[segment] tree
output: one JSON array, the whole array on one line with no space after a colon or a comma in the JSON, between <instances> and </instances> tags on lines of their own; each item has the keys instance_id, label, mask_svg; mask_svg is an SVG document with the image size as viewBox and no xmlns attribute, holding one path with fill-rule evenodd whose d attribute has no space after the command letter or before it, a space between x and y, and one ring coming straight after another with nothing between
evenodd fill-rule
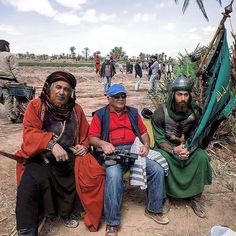
<instances>
[{"instance_id":1,"label":"tree","mask_svg":"<svg viewBox=\"0 0 236 236\"><path fill-rule=\"evenodd\" d=\"M88 47L85 47L83 51L81 52L84 54L86 62L88 59L89 51L90 51Z\"/></svg>"},{"instance_id":2,"label":"tree","mask_svg":"<svg viewBox=\"0 0 236 236\"><path fill-rule=\"evenodd\" d=\"M205 10L204 5L202 0L196 0L197 3L199 7L207 21L209 21L207 14ZM189 4L189 0L185 0L183 4L182 10L184 14ZM219 2L220 5L222 5L222 4L221 0L217 0L215 1ZM178 3L178 0L175 0L176 3Z\"/></svg>"},{"instance_id":3,"label":"tree","mask_svg":"<svg viewBox=\"0 0 236 236\"><path fill-rule=\"evenodd\" d=\"M97 56L95 55L100 55L102 53L100 51L96 51L93 53L93 57Z\"/></svg>"},{"instance_id":4,"label":"tree","mask_svg":"<svg viewBox=\"0 0 236 236\"><path fill-rule=\"evenodd\" d=\"M75 54L76 56L75 52L76 48L73 46L71 46L70 49L71 53L71 57L74 58L75 58Z\"/></svg>"},{"instance_id":5,"label":"tree","mask_svg":"<svg viewBox=\"0 0 236 236\"><path fill-rule=\"evenodd\" d=\"M114 59L119 60L123 59L126 54L126 52L124 52L122 47L116 47L112 49L110 53L113 57Z\"/></svg>"},{"instance_id":6,"label":"tree","mask_svg":"<svg viewBox=\"0 0 236 236\"><path fill-rule=\"evenodd\" d=\"M140 51L139 57L141 60L142 61L146 60L145 59L145 53L141 52Z\"/></svg>"}]
</instances>

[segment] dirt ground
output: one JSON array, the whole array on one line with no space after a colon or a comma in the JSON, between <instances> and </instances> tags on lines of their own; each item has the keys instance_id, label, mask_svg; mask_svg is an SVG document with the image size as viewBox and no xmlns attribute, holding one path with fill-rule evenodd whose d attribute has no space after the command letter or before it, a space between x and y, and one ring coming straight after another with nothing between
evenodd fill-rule
<instances>
[{"instance_id":1,"label":"dirt ground","mask_svg":"<svg viewBox=\"0 0 236 236\"><path fill-rule=\"evenodd\" d=\"M126 189L122 207L122 223L119 232L119 236L181 236L187 236L210 235L210 230L213 225L226 225L236 231L236 196L235 192L236 182L236 148L232 145L212 145L208 153L212 156L213 178L213 184L210 186L206 186L204 193L205 205L208 216L208 219L199 219L193 212L186 201L174 201L171 209L168 214L170 221L169 225L163 226L158 224L144 216L145 200L145 191L130 187ZM90 123L91 119L91 112L107 103L106 99L103 95L103 86L99 77L92 68L51 68L29 67L21 67L22 82L35 86L37 95L39 94L46 77L52 72L58 70L64 70L73 73L77 79L77 102L81 104ZM15 170L15 162L0 155L0 236L15 235L15 201L16 193ZM13 154L19 148L22 141L22 124L9 124L4 113L3 107L0 103L0 149ZM154 111L154 104L150 99L147 93L147 88L148 84L146 76L143 79L140 92L134 92L134 75L118 74L113 79L114 83L124 83L128 90L129 95L127 99L127 104L136 107L141 111L144 106ZM98 232L94 233L90 233L86 228L81 220L79 227L75 229L69 229L63 226L62 222L58 219L46 221L41 232L42 236L88 236L92 235L100 236L105 234L105 225L103 221Z\"/></svg>"}]
</instances>

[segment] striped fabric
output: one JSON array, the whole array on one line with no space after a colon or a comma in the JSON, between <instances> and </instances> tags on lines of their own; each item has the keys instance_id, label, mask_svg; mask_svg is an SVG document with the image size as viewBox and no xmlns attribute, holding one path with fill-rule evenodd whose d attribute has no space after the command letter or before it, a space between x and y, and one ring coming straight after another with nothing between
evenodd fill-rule
<instances>
[{"instance_id":1,"label":"striped fabric","mask_svg":"<svg viewBox=\"0 0 236 236\"><path fill-rule=\"evenodd\" d=\"M134 186L140 186L141 189L146 189L147 187L146 167L146 161L144 157L138 156L138 158L130 169L130 184ZM147 157L148 158L151 160L155 161L159 164L161 165L164 170L166 177L168 174L168 164L165 159L159 152L152 150L150 150ZM139 148L143 145L140 141L138 137L136 137L136 138L133 144L132 144L130 152L134 153L138 153L139 152Z\"/></svg>"}]
</instances>

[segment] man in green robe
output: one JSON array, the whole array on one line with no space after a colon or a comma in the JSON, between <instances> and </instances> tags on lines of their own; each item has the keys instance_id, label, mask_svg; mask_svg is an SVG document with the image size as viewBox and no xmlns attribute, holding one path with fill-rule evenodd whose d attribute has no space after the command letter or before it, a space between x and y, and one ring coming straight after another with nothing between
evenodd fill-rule
<instances>
[{"instance_id":1,"label":"man in green robe","mask_svg":"<svg viewBox=\"0 0 236 236\"><path fill-rule=\"evenodd\" d=\"M166 180L166 192L167 196L175 198L184 198L189 200L190 204L196 215L202 218L207 217L202 202L201 195L204 189L204 185L211 184L212 180L212 174L210 164L210 159L207 153L200 148L191 153L188 151L184 144L187 138L190 137L195 128L196 128L197 122L200 116L200 109L192 104L192 98L191 94L192 84L190 80L183 76L180 76L172 83L171 92L166 104L162 104L153 114L152 119L152 123L155 140L155 150L159 151L167 160L169 167L169 174Z\"/></svg>"}]
</instances>

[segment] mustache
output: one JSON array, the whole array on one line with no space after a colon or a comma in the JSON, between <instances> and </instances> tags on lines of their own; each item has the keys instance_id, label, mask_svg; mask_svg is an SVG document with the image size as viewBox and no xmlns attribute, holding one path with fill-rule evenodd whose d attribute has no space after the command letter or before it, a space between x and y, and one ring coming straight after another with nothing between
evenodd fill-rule
<instances>
[{"instance_id":1,"label":"mustache","mask_svg":"<svg viewBox=\"0 0 236 236\"><path fill-rule=\"evenodd\" d=\"M56 94L56 98L65 99L65 96L63 95L58 94L57 96Z\"/></svg>"},{"instance_id":2,"label":"mustache","mask_svg":"<svg viewBox=\"0 0 236 236\"><path fill-rule=\"evenodd\" d=\"M185 105L186 104L187 106L188 103L184 101L183 101L176 103L181 105L184 104Z\"/></svg>"}]
</instances>

